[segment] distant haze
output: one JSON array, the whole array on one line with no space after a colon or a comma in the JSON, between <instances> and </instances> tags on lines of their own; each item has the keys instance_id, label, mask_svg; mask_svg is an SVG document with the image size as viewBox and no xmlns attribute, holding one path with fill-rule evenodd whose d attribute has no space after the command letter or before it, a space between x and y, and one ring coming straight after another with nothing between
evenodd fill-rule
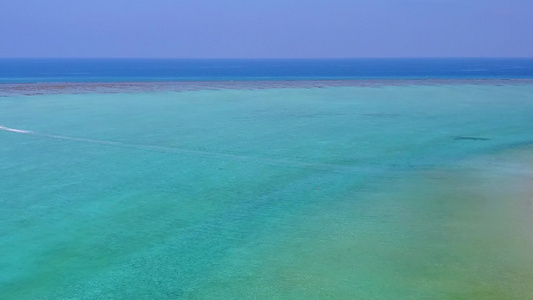
<instances>
[{"instance_id":1,"label":"distant haze","mask_svg":"<svg viewBox=\"0 0 533 300\"><path fill-rule=\"evenodd\" d=\"M101 0L83 1L61 0L0 0L0 57L70 57L89 58L93 57L158 58L338 58L361 57L533 57L533 0L286 0L151 0Z\"/></svg>"}]
</instances>

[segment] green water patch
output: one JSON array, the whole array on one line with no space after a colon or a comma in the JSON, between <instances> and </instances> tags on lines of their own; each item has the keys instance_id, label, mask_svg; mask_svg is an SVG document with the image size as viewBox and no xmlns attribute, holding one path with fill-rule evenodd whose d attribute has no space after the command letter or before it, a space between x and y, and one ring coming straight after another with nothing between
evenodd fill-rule
<instances>
[{"instance_id":1,"label":"green water patch","mask_svg":"<svg viewBox=\"0 0 533 300\"><path fill-rule=\"evenodd\" d=\"M511 153L508 157L496 156L488 157L451 168L427 171L411 176L397 178L380 190L363 194L354 190L344 194L345 200L304 212L287 224L285 237L273 247L265 246L259 251L243 251L227 259L240 268L220 270L201 288L190 293L190 297L213 298L218 295L224 298L260 297L304 299L527 299L533 292L530 284L533 279L533 260L530 254L533 249L533 236L530 230L533 220L531 208L533 171L531 149L526 153Z\"/></svg>"}]
</instances>

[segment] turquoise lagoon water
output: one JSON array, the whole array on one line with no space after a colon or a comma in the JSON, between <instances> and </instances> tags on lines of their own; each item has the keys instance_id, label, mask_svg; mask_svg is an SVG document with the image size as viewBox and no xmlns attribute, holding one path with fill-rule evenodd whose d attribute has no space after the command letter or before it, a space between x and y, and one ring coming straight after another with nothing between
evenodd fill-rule
<instances>
[{"instance_id":1,"label":"turquoise lagoon water","mask_svg":"<svg viewBox=\"0 0 533 300\"><path fill-rule=\"evenodd\" d=\"M140 93L12 95L0 99L0 299L533 299L533 147L533 84L494 84L489 81L482 84L455 84L354 87L227 89Z\"/></svg>"}]
</instances>

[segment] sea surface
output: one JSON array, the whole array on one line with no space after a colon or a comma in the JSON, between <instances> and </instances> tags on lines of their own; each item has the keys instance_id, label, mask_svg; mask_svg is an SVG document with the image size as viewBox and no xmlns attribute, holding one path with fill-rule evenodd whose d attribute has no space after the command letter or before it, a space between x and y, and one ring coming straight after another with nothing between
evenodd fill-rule
<instances>
[{"instance_id":1,"label":"sea surface","mask_svg":"<svg viewBox=\"0 0 533 300\"><path fill-rule=\"evenodd\" d=\"M430 79L457 78L461 79L484 78L533 78L533 58L394 58L384 59L379 59L187 59L19 59L0 59L0 83L61 82L125 82L140 81L147 82L176 81L283 80L307 80L318 79L322 80L351 79Z\"/></svg>"},{"instance_id":2,"label":"sea surface","mask_svg":"<svg viewBox=\"0 0 533 300\"><path fill-rule=\"evenodd\" d=\"M313 74L313 67L301 78L291 78L305 63L278 76L273 73L258 81L254 76L224 79L235 71L226 67L201 79L187 75L182 81L162 80L183 75L158 76L124 71L140 62L118 68L126 75L110 74L108 69L93 76L65 75L88 62L61 60L61 67L22 68L38 60L19 61L19 67L1 68L0 101L0 299L484 299L533 299L533 115L533 86L531 60L496 60L481 65L491 76L460 77L451 71L469 67L475 59L460 65L461 60L426 70L417 70L427 59L396 69L372 69L372 64L387 65L384 61L364 61L373 75L383 71L383 78L334 78L339 66L316 61L330 73ZM490 68L514 61L517 67L499 73ZM263 61L264 69L248 68L246 72L273 72L276 68ZM125 63L120 61L99 61L93 65ZM13 60L0 60L0 66L15 64ZM399 76L415 70L416 78ZM56 71L42 75L46 68Z\"/></svg>"}]
</instances>

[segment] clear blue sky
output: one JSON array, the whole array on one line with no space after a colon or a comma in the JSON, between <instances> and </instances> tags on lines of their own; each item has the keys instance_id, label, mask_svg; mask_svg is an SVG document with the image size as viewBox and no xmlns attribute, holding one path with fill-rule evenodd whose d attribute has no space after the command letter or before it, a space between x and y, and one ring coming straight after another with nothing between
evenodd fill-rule
<instances>
[{"instance_id":1,"label":"clear blue sky","mask_svg":"<svg viewBox=\"0 0 533 300\"><path fill-rule=\"evenodd\" d=\"M187 58L318 58L365 57L533 57L533 0L274 0L65 0L0 0L0 57L146 57Z\"/></svg>"}]
</instances>

